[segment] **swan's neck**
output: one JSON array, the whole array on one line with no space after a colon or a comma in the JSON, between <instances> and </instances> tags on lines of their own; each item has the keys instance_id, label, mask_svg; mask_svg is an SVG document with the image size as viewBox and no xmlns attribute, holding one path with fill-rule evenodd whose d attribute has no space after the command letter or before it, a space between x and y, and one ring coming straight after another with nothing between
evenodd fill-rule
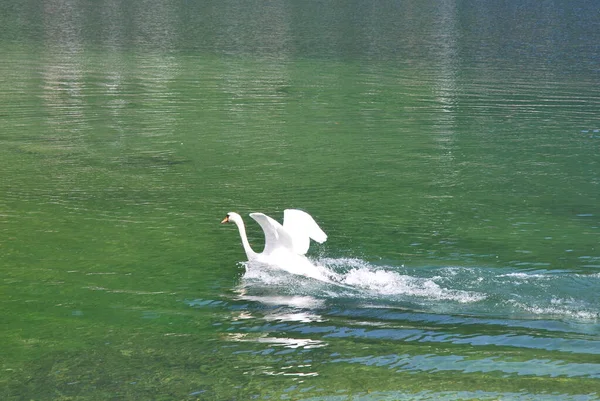
<instances>
[{"instance_id":1,"label":"swan's neck","mask_svg":"<svg viewBox=\"0 0 600 401\"><path fill-rule=\"evenodd\" d=\"M240 220L235 222L238 228L239 232L242 242L242 244L248 260L254 259L257 257L257 253L254 252L251 247L248 240L247 236L244 222L240 218Z\"/></svg>"}]
</instances>

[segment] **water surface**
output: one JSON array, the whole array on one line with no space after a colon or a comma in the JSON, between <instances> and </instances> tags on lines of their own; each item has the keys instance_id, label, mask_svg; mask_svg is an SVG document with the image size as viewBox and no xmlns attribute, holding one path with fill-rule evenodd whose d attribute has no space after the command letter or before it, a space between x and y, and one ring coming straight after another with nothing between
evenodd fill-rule
<instances>
[{"instance_id":1,"label":"water surface","mask_svg":"<svg viewBox=\"0 0 600 401\"><path fill-rule=\"evenodd\" d=\"M0 254L3 271L0 292L2 310L0 395L7 400L205 399L384 400L599 400L600 355L600 90L598 5L582 0L563 5L546 2L383 2L116 2L48 1L41 5L10 1L0 4ZM251 244L259 251L263 240L259 228L246 214L258 210L280 220L285 208L300 208L312 214L330 238L308 254L320 276L306 277L247 263L235 228L218 224L227 211L236 211L246 217Z\"/></svg>"}]
</instances>

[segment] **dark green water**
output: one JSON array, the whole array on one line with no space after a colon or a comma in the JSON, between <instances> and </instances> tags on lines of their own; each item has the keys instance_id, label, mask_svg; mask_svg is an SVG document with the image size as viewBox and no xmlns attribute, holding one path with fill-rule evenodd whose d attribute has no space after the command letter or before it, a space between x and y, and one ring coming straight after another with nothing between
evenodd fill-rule
<instances>
[{"instance_id":1,"label":"dark green water","mask_svg":"<svg viewBox=\"0 0 600 401\"><path fill-rule=\"evenodd\" d=\"M599 400L600 394L600 7L593 1L554 2L348 1L326 2L70 1L20 2L11 0L0 3L0 323L0 398L4 400L541 400ZM281 221L284 208L301 208L311 213L330 237L325 244L313 246L309 256L330 280L320 280L241 263L246 259L235 227L219 225L226 212L236 211L246 217L251 243L259 250L262 232L246 214L259 210Z\"/></svg>"}]
</instances>

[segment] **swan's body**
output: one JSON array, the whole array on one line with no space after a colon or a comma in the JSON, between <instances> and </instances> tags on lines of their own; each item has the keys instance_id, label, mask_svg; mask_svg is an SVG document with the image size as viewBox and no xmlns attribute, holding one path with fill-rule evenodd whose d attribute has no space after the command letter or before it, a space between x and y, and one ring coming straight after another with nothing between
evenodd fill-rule
<instances>
[{"instance_id":1,"label":"swan's body","mask_svg":"<svg viewBox=\"0 0 600 401\"><path fill-rule=\"evenodd\" d=\"M232 212L228 213L222 223L232 222L237 225L247 258L251 262L255 261L280 267L292 265L301 265L305 263L311 264L304 256L310 247L310 238L320 243L326 242L327 236L308 213L293 209L285 209L283 225L262 213L251 213L250 215L263 229L265 237L265 246L262 253L255 252L249 244L243 219L239 214Z\"/></svg>"}]
</instances>

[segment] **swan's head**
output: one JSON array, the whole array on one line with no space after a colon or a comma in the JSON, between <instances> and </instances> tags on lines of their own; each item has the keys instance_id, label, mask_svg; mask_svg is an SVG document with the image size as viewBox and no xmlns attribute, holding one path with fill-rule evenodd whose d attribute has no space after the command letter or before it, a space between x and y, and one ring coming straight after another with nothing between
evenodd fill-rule
<instances>
[{"instance_id":1,"label":"swan's head","mask_svg":"<svg viewBox=\"0 0 600 401\"><path fill-rule=\"evenodd\" d=\"M222 224L232 222L237 224L242 221L242 219L240 215L234 212L229 212L221 222Z\"/></svg>"}]
</instances>

